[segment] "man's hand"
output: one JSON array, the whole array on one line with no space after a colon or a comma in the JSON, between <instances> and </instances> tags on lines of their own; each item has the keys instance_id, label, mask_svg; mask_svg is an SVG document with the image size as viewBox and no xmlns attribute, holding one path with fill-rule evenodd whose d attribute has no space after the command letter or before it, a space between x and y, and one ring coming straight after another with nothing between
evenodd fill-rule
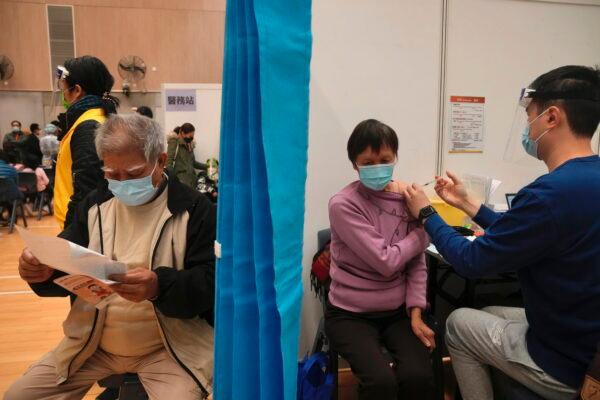
<instances>
[{"instance_id":1,"label":"man's hand","mask_svg":"<svg viewBox=\"0 0 600 400\"><path fill-rule=\"evenodd\" d=\"M109 276L109 279L120 282L109 286L122 297L128 300L137 303L149 299L153 299L157 297L158 293L158 279L156 273L147 268L142 268L138 267L123 274L114 274Z\"/></svg>"},{"instance_id":2,"label":"man's hand","mask_svg":"<svg viewBox=\"0 0 600 400\"><path fill-rule=\"evenodd\" d=\"M420 210L425 207L431 205L431 204L427 196L419 185L415 183L412 185L407 186L403 193L408 207L409 211L414 218L418 218Z\"/></svg>"},{"instance_id":3,"label":"man's hand","mask_svg":"<svg viewBox=\"0 0 600 400\"><path fill-rule=\"evenodd\" d=\"M431 352L435 349L435 335L433 331L425 324L421 317L421 310L417 308L413 308L411 311L411 327L413 332L419 339L427 349Z\"/></svg>"},{"instance_id":4,"label":"man's hand","mask_svg":"<svg viewBox=\"0 0 600 400\"><path fill-rule=\"evenodd\" d=\"M23 280L29 283L38 283L47 281L54 274L54 269L44 264L41 264L37 258L25 247L19 259L19 274Z\"/></svg>"},{"instance_id":5,"label":"man's hand","mask_svg":"<svg viewBox=\"0 0 600 400\"><path fill-rule=\"evenodd\" d=\"M481 205L479 202L470 197L464 184L455 174L450 171L445 172L449 178L441 177L436 177L435 191L446 203L463 211L472 218L477 214Z\"/></svg>"}]
</instances>

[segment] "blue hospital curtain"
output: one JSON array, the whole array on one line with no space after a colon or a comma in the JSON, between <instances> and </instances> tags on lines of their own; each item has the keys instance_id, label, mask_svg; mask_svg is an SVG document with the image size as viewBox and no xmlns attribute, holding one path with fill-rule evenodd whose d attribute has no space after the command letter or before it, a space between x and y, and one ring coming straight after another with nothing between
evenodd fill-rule
<instances>
[{"instance_id":1,"label":"blue hospital curtain","mask_svg":"<svg viewBox=\"0 0 600 400\"><path fill-rule=\"evenodd\" d=\"M236 399L293 400L296 394L297 353L302 292L301 271L308 128L309 69L311 52L311 3L307 0L228 0L226 13L221 134L217 245L220 255L217 261L214 388L216 400Z\"/></svg>"}]
</instances>

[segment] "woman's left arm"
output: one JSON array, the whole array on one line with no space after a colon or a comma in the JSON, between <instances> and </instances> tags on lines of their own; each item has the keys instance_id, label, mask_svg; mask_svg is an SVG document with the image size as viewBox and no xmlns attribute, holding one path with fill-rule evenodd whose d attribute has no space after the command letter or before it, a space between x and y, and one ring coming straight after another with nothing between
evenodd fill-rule
<instances>
[{"instance_id":1,"label":"woman's left arm","mask_svg":"<svg viewBox=\"0 0 600 400\"><path fill-rule=\"evenodd\" d=\"M414 308L418 308L422 310L426 309L427 305L426 292L427 294L427 269L425 259L425 254L423 253L410 260L405 269L406 277L406 309L410 310Z\"/></svg>"}]
</instances>

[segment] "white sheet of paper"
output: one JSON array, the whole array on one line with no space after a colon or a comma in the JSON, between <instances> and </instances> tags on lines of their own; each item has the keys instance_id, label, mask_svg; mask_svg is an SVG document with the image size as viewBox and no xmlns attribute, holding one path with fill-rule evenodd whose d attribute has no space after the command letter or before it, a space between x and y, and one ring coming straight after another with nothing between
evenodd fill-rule
<instances>
[{"instance_id":1,"label":"white sheet of paper","mask_svg":"<svg viewBox=\"0 0 600 400\"><path fill-rule=\"evenodd\" d=\"M105 256L61 238L36 234L23 228L16 226L19 233L26 245L36 258L42 263L69 274L74 275L87 275L104 281L108 281L108 275L128 272L126 264L112 260Z\"/></svg>"}]
</instances>

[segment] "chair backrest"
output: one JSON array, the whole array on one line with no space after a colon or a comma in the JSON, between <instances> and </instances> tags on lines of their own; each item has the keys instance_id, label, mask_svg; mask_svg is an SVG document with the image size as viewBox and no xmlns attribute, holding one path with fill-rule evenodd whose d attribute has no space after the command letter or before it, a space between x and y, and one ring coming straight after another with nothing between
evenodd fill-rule
<instances>
[{"instance_id":1,"label":"chair backrest","mask_svg":"<svg viewBox=\"0 0 600 400\"><path fill-rule=\"evenodd\" d=\"M37 193L37 178L35 172L18 172L19 183L19 187L25 188L25 194L32 194Z\"/></svg>"},{"instance_id":2,"label":"chair backrest","mask_svg":"<svg viewBox=\"0 0 600 400\"><path fill-rule=\"evenodd\" d=\"M330 242L331 236L331 232L329 228L321 230L317 232L318 250L313 259L310 278L312 287L322 304L324 312L325 312L330 280L329 276L330 254L329 249L324 249L326 245Z\"/></svg>"},{"instance_id":3,"label":"chair backrest","mask_svg":"<svg viewBox=\"0 0 600 400\"><path fill-rule=\"evenodd\" d=\"M318 231L317 235L318 243L318 249L322 249L331 239L331 232L330 228L327 228L322 230Z\"/></svg>"},{"instance_id":4,"label":"chair backrest","mask_svg":"<svg viewBox=\"0 0 600 400\"><path fill-rule=\"evenodd\" d=\"M20 200L23 198L23 194L19 191L17 185L12 179L8 178L0 177L0 202L5 202L10 203L16 200Z\"/></svg>"}]
</instances>

